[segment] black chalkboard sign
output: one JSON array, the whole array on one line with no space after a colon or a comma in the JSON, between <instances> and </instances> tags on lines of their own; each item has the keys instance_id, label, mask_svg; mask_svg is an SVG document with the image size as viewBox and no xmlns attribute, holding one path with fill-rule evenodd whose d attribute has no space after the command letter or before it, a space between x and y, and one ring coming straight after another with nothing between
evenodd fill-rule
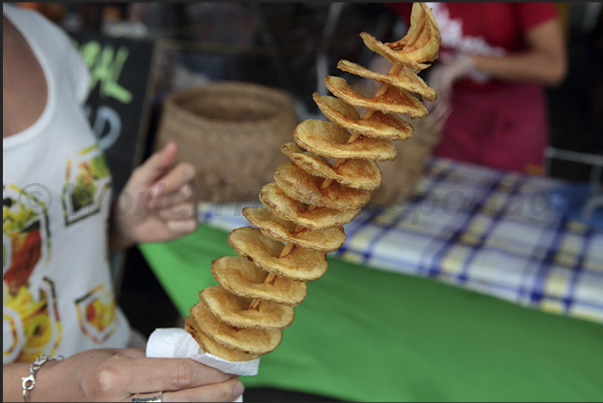
<instances>
[{"instance_id":1,"label":"black chalkboard sign","mask_svg":"<svg viewBox=\"0 0 603 403\"><path fill-rule=\"evenodd\" d=\"M151 76L155 45L153 41L110 37L95 32L79 31L69 33L80 53L90 70L90 84L91 88L84 110L101 147L106 155L113 175L114 197L119 194L136 165L140 163L143 155L149 120L150 102L150 93L152 82Z\"/></svg>"}]
</instances>

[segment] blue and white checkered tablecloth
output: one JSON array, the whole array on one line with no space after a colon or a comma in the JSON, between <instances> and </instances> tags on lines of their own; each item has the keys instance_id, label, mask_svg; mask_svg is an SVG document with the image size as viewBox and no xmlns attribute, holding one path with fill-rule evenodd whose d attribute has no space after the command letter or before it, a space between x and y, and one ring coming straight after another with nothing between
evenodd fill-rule
<instances>
[{"instance_id":1,"label":"blue and white checkered tablecloth","mask_svg":"<svg viewBox=\"0 0 603 403\"><path fill-rule=\"evenodd\" d=\"M552 211L546 200L546 191L561 184L557 180L506 172L432 157L418 186L418 192L411 200L384 207L366 207L355 220L344 226L347 236L346 244L333 254L344 260L362 264L371 268L432 278L548 312L572 316L603 323L603 234ZM242 207L262 204L258 203L199 204L200 221L227 231L249 224L241 214Z\"/></svg>"}]
</instances>

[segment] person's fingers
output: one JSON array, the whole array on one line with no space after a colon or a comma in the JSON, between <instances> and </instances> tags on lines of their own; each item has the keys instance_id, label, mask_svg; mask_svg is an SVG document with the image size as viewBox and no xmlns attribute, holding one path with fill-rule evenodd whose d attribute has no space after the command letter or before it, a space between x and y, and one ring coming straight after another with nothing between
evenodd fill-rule
<instances>
[{"instance_id":1,"label":"person's fingers","mask_svg":"<svg viewBox=\"0 0 603 403\"><path fill-rule=\"evenodd\" d=\"M232 376L189 359L163 358L151 358L141 357L125 360L119 365L110 366L106 371L105 381L119 384L133 394L138 393L149 393L157 391L174 391L228 381Z\"/></svg>"},{"instance_id":2,"label":"person's fingers","mask_svg":"<svg viewBox=\"0 0 603 403\"><path fill-rule=\"evenodd\" d=\"M167 193L155 194L151 195L154 196L148 200L149 208L152 210L158 210L168 208L171 206L178 205L191 201L195 198L195 194L193 188L193 183L187 182L176 190L168 194Z\"/></svg>"},{"instance_id":3,"label":"person's fingers","mask_svg":"<svg viewBox=\"0 0 603 403\"><path fill-rule=\"evenodd\" d=\"M437 94L437 98L441 97L440 96L440 87L441 79L439 74L433 74L432 73L431 78L428 82L430 87L435 90Z\"/></svg>"},{"instance_id":4,"label":"person's fingers","mask_svg":"<svg viewBox=\"0 0 603 403\"><path fill-rule=\"evenodd\" d=\"M447 76L442 79L442 80L439 87L438 97L441 103L447 103L449 99L451 91L452 85L452 78L451 76Z\"/></svg>"},{"instance_id":5,"label":"person's fingers","mask_svg":"<svg viewBox=\"0 0 603 403\"><path fill-rule=\"evenodd\" d=\"M132 177L136 182L138 184L144 186L149 186L156 182L159 177L160 179L175 161L178 151L178 145L174 142L170 142L161 150L153 154L142 164L134 170Z\"/></svg>"},{"instance_id":6,"label":"person's fingers","mask_svg":"<svg viewBox=\"0 0 603 403\"><path fill-rule=\"evenodd\" d=\"M158 217L165 221L176 220L182 220L197 219L197 206L195 202L187 201L189 202L175 204L153 212L153 215Z\"/></svg>"},{"instance_id":7,"label":"person's fingers","mask_svg":"<svg viewBox=\"0 0 603 403\"><path fill-rule=\"evenodd\" d=\"M147 355L146 354L144 349L136 348L125 348L121 349L115 349L114 351L119 354L130 358L143 358Z\"/></svg>"},{"instance_id":8,"label":"person's fingers","mask_svg":"<svg viewBox=\"0 0 603 403\"><path fill-rule=\"evenodd\" d=\"M244 387L241 381L236 378L232 378L229 381L220 383L182 390L175 392L164 392L163 397L163 402L233 402L243 393Z\"/></svg>"},{"instance_id":9,"label":"person's fingers","mask_svg":"<svg viewBox=\"0 0 603 403\"><path fill-rule=\"evenodd\" d=\"M185 235L190 233L194 231L198 226L198 221L195 219L191 219L187 220L170 220L166 222L166 226L171 233L175 235Z\"/></svg>"},{"instance_id":10,"label":"person's fingers","mask_svg":"<svg viewBox=\"0 0 603 403\"><path fill-rule=\"evenodd\" d=\"M183 186L194 180L196 174L196 170L193 165L187 162L181 162L171 169L163 176L155 181L150 190L151 190L154 199L167 195L177 190Z\"/></svg>"},{"instance_id":11,"label":"person's fingers","mask_svg":"<svg viewBox=\"0 0 603 403\"><path fill-rule=\"evenodd\" d=\"M452 113L452 107L448 106L441 115L438 120L439 124L443 125L448 119Z\"/></svg>"},{"instance_id":12,"label":"person's fingers","mask_svg":"<svg viewBox=\"0 0 603 403\"><path fill-rule=\"evenodd\" d=\"M448 102L445 102L440 100L436 105L431 112L431 118L436 122L441 121L445 121L450 113L450 107Z\"/></svg>"},{"instance_id":13,"label":"person's fingers","mask_svg":"<svg viewBox=\"0 0 603 403\"><path fill-rule=\"evenodd\" d=\"M193 182L189 182L180 187L177 191L176 191L171 194L182 194L184 197L182 201L187 201L192 200L195 196Z\"/></svg>"}]
</instances>

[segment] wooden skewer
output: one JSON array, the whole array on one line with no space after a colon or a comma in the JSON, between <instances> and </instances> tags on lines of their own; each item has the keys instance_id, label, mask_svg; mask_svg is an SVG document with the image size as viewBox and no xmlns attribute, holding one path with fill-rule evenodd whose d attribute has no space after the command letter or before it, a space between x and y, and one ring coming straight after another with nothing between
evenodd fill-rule
<instances>
[{"instance_id":1,"label":"wooden skewer","mask_svg":"<svg viewBox=\"0 0 603 403\"><path fill-rule=\"evenodd\" d=\"M390 85L386 83L383 83L373 97L381 96L385 94L390 87ZM402 69L403 65L400 63L395 63L392 67L388 73L388 75L397 73ZM354 131L346 143L350 144L356 141L360 136L360 132ZM369 119L373 115L375 111L368 108L363 115L361 119ZM334 179L325 179L321 185L321 188L325 188L331 185ZM332 167L337 168L346 160L344 159L337 159Z\"/></svg>"},{"instance_id":2,"label":"wooden skewer","mask_svg":"<svg viewBox=\"0 0 603 403\"><path fill-rule=\"evenodd\" d=\"M295 244L291 242L290 242L285 245L280 254L279 257L280 258L287 256L291 251L293 248ZM264 283L271 283L276 279L276 275L273 273L269 273L265 280L264 279ZM259 305L261 300L257 298L254 298L249 307L249 309L256 309Z\"/></svg>"},{"instance_id":3,"label":"wooden skewer","mask_svg":"<svg viewBox=\"0 0 603 403\"><path fill-rule=\"evenodd\" d=\"M292 250L295 244L289 241L284 247L278 257L281 258L287 256ZM385 94L390 87L388 83L383 83L379 89L373 97L381 96ZM401 70L403 66L401 63L395 63L387 74L395 74ZM355 130L346 143L350 144L357 140L361 134ZM259 298L255 298L250 304L249 309L255 309L259 307L261 301ZM276 279L276 275L274 273L270 273L263 282L266 283L271 283ZM325 178L320 187L323 189L329 186L333 181L333 179ZM367 109L361 119L367 119L371 117L375 111L373 110ZM346 159L337 159L332 167L337 167L343 163ZM312 205L308 207L307 211L312 211L318 207ZM293 231L298 231L303 228L299 226Z\"/></svg>"}]
</instances>

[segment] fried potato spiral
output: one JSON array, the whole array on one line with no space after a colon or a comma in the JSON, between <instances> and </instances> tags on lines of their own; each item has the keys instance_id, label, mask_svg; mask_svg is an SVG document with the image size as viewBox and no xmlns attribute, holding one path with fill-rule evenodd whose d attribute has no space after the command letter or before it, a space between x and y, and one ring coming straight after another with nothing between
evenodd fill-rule
<instances>
[{"instance_id":1,"label":"fried potato spiral","mask_svg":"<svg viewBox=\"0 0 603 403\"><path fill-rule=\"evenodd\" d=\"M318 280L327 270L326 253L340 248L346 242L343 225L354 219L381 183L381 173L375 161L395 160L398 152L394 141L410 138L413 134L413 126L397 114L403 114L415 118L424 118L428 111L417 95L430 102L438 96L417 74L437 58L440 44L439 29L431 11L424 3L413 3L410 29L405 37L395 43L382 43L366 32L359 34L367 47L390 61L393 66L388 74L377 73L349 61L341 60L337 66L340 70L382 83L374 97L368 98L358 93L343 78L328 76L324 81L327 88L334 96L313 95L313 99L328 120L309 119L300 123L293 134L293 142L284 144L281 150L293 161L276 167L273 181L260 190L259 198L264 207L245 207L242 212L252 226L234 229L228 236L228 241L239 257L222 257L212 261L211 270L219 285L208 287L200 292L199 300L190 310L184 326L205 351L231 361L247 361L273 351L281 341L283 330L294 322L295 308L306 296L307 282ZM367 108L361 118L355 107ZM332 165L327 158L337 159Z\"/></svg>"}]
</instances>

